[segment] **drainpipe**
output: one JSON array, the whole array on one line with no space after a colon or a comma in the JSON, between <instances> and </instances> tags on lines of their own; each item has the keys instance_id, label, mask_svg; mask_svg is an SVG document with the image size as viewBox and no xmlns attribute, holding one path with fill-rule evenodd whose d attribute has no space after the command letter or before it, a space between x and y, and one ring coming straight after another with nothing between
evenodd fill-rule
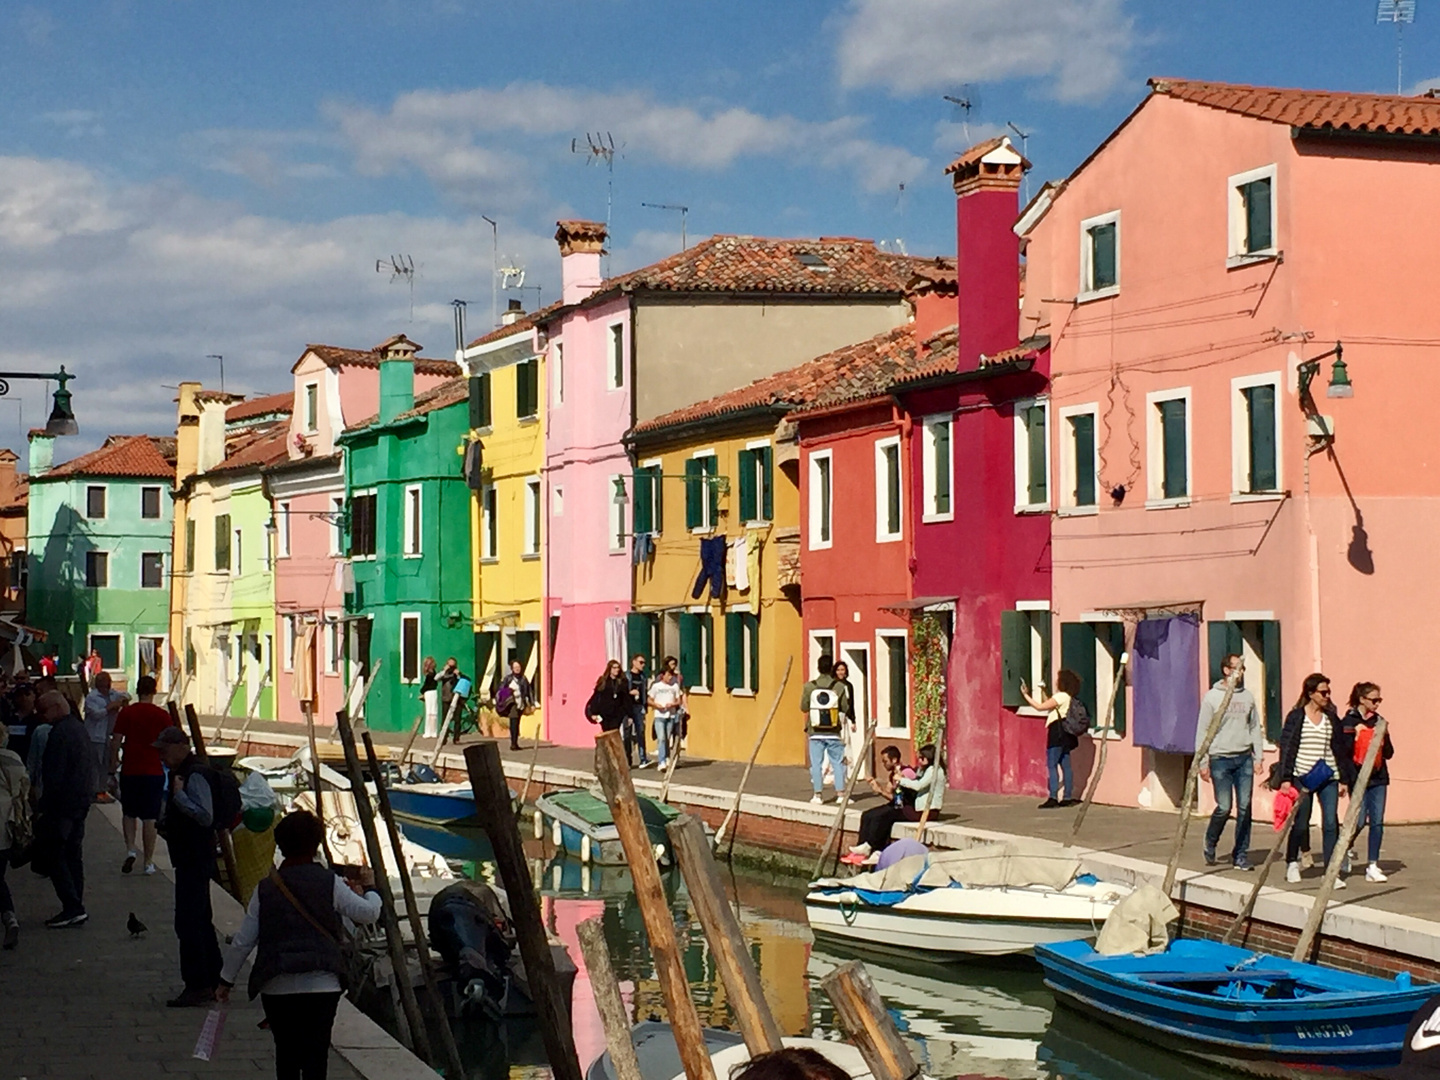
<instances>
[{"instance_id":1,"label":"drainpipe","mask_svg":"<svg viewBox=\"0 0 1440 1080\"><path fill-rule=\"evenodd\" d=\"M1311 478L1310 463L1312 456L1325 448L1325 440L1310 440L1304 451L1304 513L1308 542L1311 626L1312 630L1312 671L1323 671L1322 648L1319 562L1318 553L1318 540L1314 527L1311 511Z\"/></svg>"}]
</instances>

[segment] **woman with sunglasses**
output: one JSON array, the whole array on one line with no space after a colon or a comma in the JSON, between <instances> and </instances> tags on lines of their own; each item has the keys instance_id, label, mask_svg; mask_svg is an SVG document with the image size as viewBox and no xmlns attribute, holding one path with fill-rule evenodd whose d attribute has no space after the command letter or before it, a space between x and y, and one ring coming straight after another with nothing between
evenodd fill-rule
<instances>
[{"instance_id":1,"label":"woman with sunglasses","mask_svg":"<svg viewBox=\"0 0 1440 1080\"><path fill-rule=\"evenodd\" d=\"M1342 722L1342 744L1339 755L1341 768L1352 795L1379 716L1378 708L1382 701L1380 686L1369 682L1359 682L1352 689L1349 701L1350 708ZM1365 877L1368 882L1383 883L1388 879L1378 865L1383 835L1383 823L1389 780L1387 762L1393 756L1394 750L1388 731L1363 796L1363 807L1356 831L1368 825L1368 863ZM1347 851L1346 862L1348 870L1349 855Z\"/></svg>"},{"instance_id":2,"label":"woman with sunglasses","mask_svg":"<svg viewBox=\"0 0 1440 1080\"><path fill-rule=\"evenodd\" d=\"M1308 828L1313 800L1318 799L1321 808L1324 863L1328 866L1338 838L1339 763L1345 756L1340 720L1332 703L1330 681L1323 673L1311 673L1304 681L1299 699L1285 719L1279 743L1282 787L1292 785L1300 790L1298 812L1287 843L1287 882L1294 884L1301 881L1299 854L1303 832ZM1334 888L1345 888L1343 879L1337 877Z\"/></svg>"}]
</instances>

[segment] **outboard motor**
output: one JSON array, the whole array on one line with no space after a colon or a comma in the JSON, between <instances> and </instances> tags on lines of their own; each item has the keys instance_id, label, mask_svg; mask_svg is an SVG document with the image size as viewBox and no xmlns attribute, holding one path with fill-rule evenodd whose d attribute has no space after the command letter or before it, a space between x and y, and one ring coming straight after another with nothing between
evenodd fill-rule
<instances>
[{"instance_id":1,"label":"outboard motor","mask_svg":"<svg viewBox=\"0 0 1440 1080\"><path fill-rule=\"evenodd\" d=\"M433 897L428 915L428 932L431 943L454 973L455 981L466 1000L498 1019L503 1012L508 982L508 965L514 942L508 919L494 891L482 883L465 880L448 886Z\"/></svg>"}]
</instances>

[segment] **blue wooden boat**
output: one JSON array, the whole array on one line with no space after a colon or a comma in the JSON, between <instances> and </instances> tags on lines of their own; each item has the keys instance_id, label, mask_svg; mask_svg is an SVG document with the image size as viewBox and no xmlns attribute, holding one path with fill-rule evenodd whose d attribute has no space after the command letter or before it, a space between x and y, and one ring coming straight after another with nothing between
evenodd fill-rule
<instances>
[{"instance_id":1,"label":"blue wooden boat","mask_svg":"<svg viewBox=\"0 0 1440 1080\"><path fill-rule=\"evenodd\" d=\"M1312 1076L1316 1071L1355 1071L1381 1069L1398 1064L1405 1032L1415 1011L1436 992L1434 986L1412 985L1408 972L1387 980L1284 959L1210 941L1182 939L1155 955L1101 955L1083 940L1034 947L1047 984L1061 1002L1123 1032L1166 1049L1262 1077Z\"/></svg>"},{"instance_id":2,"label":"blue wooden boat","mask_svg":"<svg viewBox=\"0 0 1440 1080\"><path fill-rule=\"evenodd\" d=\"M543 821L549 821L555 846L583 862L606 866L621 866L628 863L607 802L586 789L549 792L536 800L537 836L543 835ZM669 839L664 827L681 812L666 803L637 794L637 801L657 861L663 869L672 865Z\"/></svg>"},{"instance_id":3,"label":"blue wooden boat","mask_svg":"<svg viewBox=\"0 0 1440 1080\"><path fill-rule=\"evenodd\" d=\"M389 786L389 799L396 814L418 821L440 824L469 821L475 817L475 804L471 786L467 783L442 783L393 784Z\"/></svg>"}]
</instances>

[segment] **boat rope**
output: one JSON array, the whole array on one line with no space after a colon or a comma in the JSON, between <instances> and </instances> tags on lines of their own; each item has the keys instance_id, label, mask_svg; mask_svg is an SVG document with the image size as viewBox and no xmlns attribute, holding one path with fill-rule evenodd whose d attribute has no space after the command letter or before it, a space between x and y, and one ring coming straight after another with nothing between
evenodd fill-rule
<instances>
[{"instance_id":1,"label":"boat rope","mask_svg":"<svg viewBox=\"0 0 1440 1080\"><path fill-rule=\"evenodd\" d=\"M837 907L842 918L848 926L853 926L859 911L860 905L858 897L853 893L843 894L837 901ZM847 895L851 897L850 903L843 898Z\"/></svg>"}]
</instances>

